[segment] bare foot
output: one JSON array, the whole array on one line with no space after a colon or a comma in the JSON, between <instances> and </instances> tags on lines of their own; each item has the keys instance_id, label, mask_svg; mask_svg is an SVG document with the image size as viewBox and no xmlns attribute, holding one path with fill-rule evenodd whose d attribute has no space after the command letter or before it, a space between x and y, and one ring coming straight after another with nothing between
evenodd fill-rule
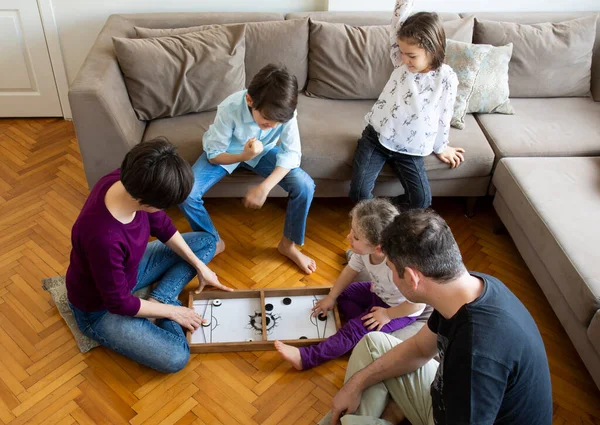
<instances>
[{"instance_id":1,"label":"bare foot","mask_svg":"<svg viewBox=\"0 0 600 425\"><path fill-rule=\"evenodd\" d=\"M298 370L302 370L302 362L300 352L298 348L290 345L285 344L280 341L275 341L274 344L276 349L284 359L290 363L294 368Z\"/></svg>"},{"instance_id":2,"label":"bare foot","mask_svg":"<svg viewBox=\"0 0 600 425\"><path fill-rule=\"evenodd\" d=\"M297 264L300 269L306 274L310 274L316 271L316 262L311 258L307 256L298 250L294 243L288 240L284 236L281 240L278 246L278 251L283 255L287 257Z\"/></svg>"},{"instance_id":3,"label":"bare foot","mask_svg":"<svg viewBox=\"0 0 600 425\"><path fill-rule=\"evenodd\" d=\"M217 256L225 250L225 242L221 239L219 239L218 243L217 241L215 252L213 257Z\"/></svg>"},{"instance_id":4,"label":"bare foot","mask_svg":"<svg viewBox=\"0 0 600 425\"><path fill-rule=\"evenodd\" d=\"M383 412L381 418L382 419L386 420L395 425L400 425L404 421L405 417L404 413L400 408L394 401L391 397Z\"/></svg>"}]
</instances>

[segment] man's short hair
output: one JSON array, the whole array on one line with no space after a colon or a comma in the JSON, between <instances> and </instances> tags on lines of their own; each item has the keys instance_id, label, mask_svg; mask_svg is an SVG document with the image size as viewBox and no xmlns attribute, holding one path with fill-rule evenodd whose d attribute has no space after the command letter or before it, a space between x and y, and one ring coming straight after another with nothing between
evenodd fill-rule
<instances>
[{"instance_id":1,"label":"man's short hair","mask_svg":"<svg viewBox=\"0 0 600 425\"><path fill-rule=\"evenodd\" d=\"M178 155L174 146L170 144L166 138L161 136L149 141L143 142L137 145L127 153L121 165L120 180L129 194L141 204L146 205L163 210L181 203L187 198L193 188L194 176L190 164Z\"/></svg>"},{"instance_id":2,"label":"man's short hair","mask_svg":"<svg viewBox=\"0 0 600 425\"><path fill-rule=\"evenodd\" d=\"M384 232L383 237L382 249L401 277L406 266L420 271L423 275L440 283L444 283L455 279L466 271L459 248L448 225L443 218L431 209L415 209L401 212L387 228Z\"/></svg>"},{"instance_id":3,"label":"man's short hair","mask_svg":"<svg viewBox=\"0 0 600 425\"><path fill-rule=\"evenodd\" d=\"M298 85L296 77L288 72L287 67L270 64L261 69L252 80L248 88L248 93L252 99L253 103L253 108L260 112L265 119L283 123L290 121L293 117L297 107L298 95Z\"/></svg>"}]
</instances>

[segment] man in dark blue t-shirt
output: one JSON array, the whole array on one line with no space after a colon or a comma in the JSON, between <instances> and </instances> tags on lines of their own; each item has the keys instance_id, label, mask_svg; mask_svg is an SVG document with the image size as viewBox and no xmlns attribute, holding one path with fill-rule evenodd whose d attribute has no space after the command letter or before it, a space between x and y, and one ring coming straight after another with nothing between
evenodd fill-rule
<instances>
[{"instance_id":1,"label":"man in dark blue t-shirt","mask_svg":"<svg viewBox=\"0 0 600 425\"><path fill-rule=\"evenodd\" d=\"M541 336L533 319L521 302L496 278L481 273L469 273L464 266L457 244L446 222L432 210L413 210L401 213L384 233L383 249L393 273L395 283L408 301L431 304L435 309L428 322L415 336L403 342L389 335L378 333L368 334L355 348L349 363L345 385L334 398L332 412L320 424L336 424L340 418L343 425L399 423L406 418L414 425L550 425L552 421L552 398L550 377L547 359ZM439 362L432 359L439 353Z\"/></svg>"}]
</instances>

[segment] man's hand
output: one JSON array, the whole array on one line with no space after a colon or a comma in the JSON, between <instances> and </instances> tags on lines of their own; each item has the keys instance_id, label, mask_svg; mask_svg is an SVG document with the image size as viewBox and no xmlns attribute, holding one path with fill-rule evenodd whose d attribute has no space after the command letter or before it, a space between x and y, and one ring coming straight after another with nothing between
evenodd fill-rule
<instances>
[{"instance_id":1,"label":"man's hand","mask_svg":"<svg viewBox=\"0 0 600 425\"><path fill-rule=\"evenodd\" d=\"M352 379L349 379L335 396L332 403L331 418L331 425L337 425L341 416L354 413L359 407L361 396L361 392Z\"/></svg>"},{"instance_id":2,"label":"man's hand","mask_svg":"<svg viewBox=\"0 0 600 425\"><path fill-rule=\"evenodd\" d=\"M450 146L446 146L445 150L441 153L436 155L441 161L446 163L451 164L451 168L455 168L459 167L461 163L465 161L463 153L466 151L462 148L455 148Z\"/></svg>"},{"instance_id":3,"label":"man's hand","mask_svg":"<svg viewBox=\"0 0 600 425\"><path fill-rule=\"evenodd\" d=\"M387 308L375 306L370 310L371 312L361 318L363 321L363 325L369 329L367 330L374 330L380 331L385 325L391 321L388 313Z\"/></svg>"},{"instance_id":4,"label":"man's hand","mask_svg":"<svg viewBox=\"0 0 600 425\"><path fill-rule=\"evenodd\" d=\"M198 270L199 286L195 293L200 293L207 285L212 286L219 289L230 292L234 290L233 289L221 284L217 276L213 271L212 271L207 266L205 270Z\"/></svg>"},{"instance_id":5,"label":"man's hand","mask_svg":"<svg viewBox=\"0 0 600 425\"><path fill-rule=\"evenodd\" d=\"M247 161L253 159L263 151L263 143L255 138L250 138L244 146L243 153L243 157L244 161Z\"/></svg>"},{"instance_id":6,"label":"man's hand","mask_svg":"<svg viewBox=\"0 0 600 425\"><path fill-rule=\"evenodd\" d=\"M260 185L250 189L246 195L243 200L243 204L246 208L255 209L260 209L263 205L266 200L269 191L265 189L262 185Z\"/></svg>"}]
</instances>

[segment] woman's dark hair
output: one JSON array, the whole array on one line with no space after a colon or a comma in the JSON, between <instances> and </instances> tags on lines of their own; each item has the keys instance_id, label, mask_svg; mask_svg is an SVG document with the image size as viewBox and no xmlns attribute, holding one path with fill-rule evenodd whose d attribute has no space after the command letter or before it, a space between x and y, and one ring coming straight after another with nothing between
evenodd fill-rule
<instances>
[{"instance_id":1,"label":"woman's dark hair","mask_svg":"<svg viewBox=\"0 0 600 425\"><path fill-rule=\"evenodd\" d=\"M417 45L432 55L432 60L431 69L437 69L445 62L446 38L442 21L437 13L423 12L419 12L409 17L401 27L397 33L397 38L411 44Z\"/></svg>"},{"instance_id":2,"label":"woman's dark hair","mask_svg":"<svg viewBox=\"0 0 600 425\"><path fill-rule=\"evenodd\" d=\"M290 121L293 117L297 106L298 94L298 85L296 77L288 72L287 67L270 64L261 69L252 80L248 88L248 93L252 99L253 104L253 108L260 112L265 119L283 123Z\"/></svg>"},{"instance_id":3,"label":"woman's dark hair","mask_svg":"<svg viewBox=\"0 0 600 425\"><path fill-rule=\"evenodd\" d=\"M166 138L161 136L149 141L143 142L137 145L127 153L121 165L120 180L129 194L141 204L146 205L163 210L183 202L191 192L194 182L194 176L190 164L178 155L174 146L170 144Z\"/></svg>"},{"instance_id":4,"label":"woman's dark hair","mask_svg":"<svg viewBox=\"0 0 600 425\"><path fill-rule=\"evenodd\" d=\"M406 266L420 271L423 275L440 283L446 283L459 277L466 271L459 248L449 227L442 217L430 209L414 209L400 213L383 233L382 249L388 258L396 268L398 273L401 277Z\"/></svg>"}]
</instances>

